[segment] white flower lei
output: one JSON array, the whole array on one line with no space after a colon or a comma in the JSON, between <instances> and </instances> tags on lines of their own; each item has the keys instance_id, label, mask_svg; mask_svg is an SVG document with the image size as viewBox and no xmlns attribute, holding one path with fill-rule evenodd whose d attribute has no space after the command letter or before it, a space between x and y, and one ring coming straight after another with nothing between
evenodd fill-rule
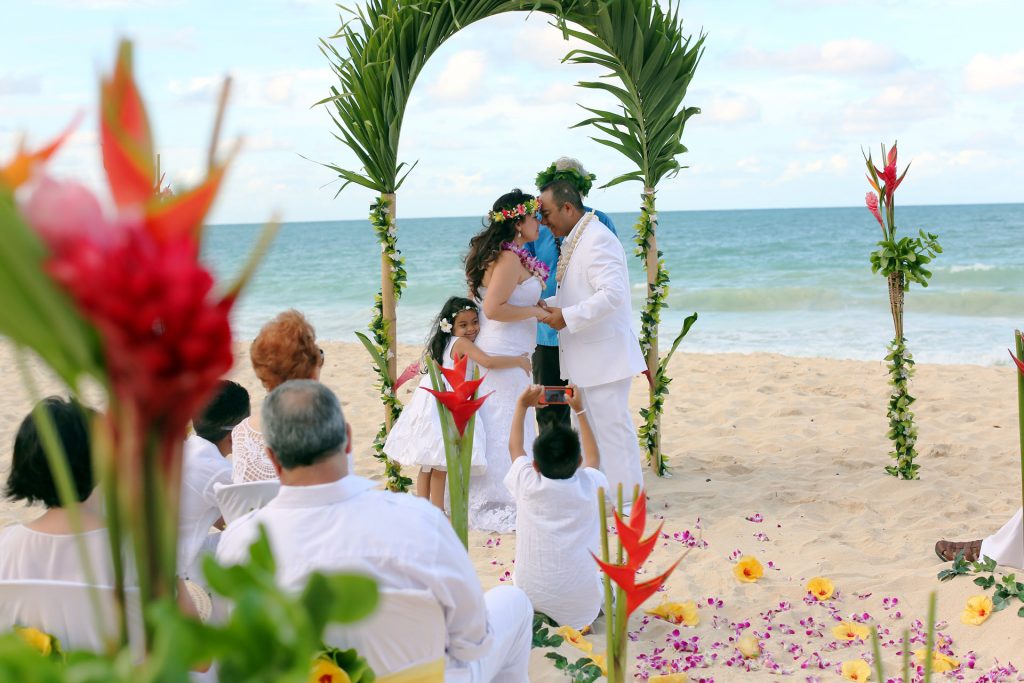
<instances>
[{"instance_id":1,"label":"white flower lei","mask_svg":"<svg viewBox=\"0 0 1024 683\"><path fill-rule=\"evenodd\" d=\"M581 222L575 230L572 241L567 247L562 249L560 257L557 264L556 280L560 285L573 253L578 243L590 221L596 214L592 211L584 216Z\"/></svg>"}]
</instances>

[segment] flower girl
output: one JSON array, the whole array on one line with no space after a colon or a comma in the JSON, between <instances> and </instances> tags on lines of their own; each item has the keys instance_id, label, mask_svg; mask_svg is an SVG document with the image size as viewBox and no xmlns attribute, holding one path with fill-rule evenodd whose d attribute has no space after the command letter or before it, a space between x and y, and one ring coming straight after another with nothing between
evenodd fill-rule
<instances>
[{"instance_id":1,"label":"flower girl","mask_svg":"<svg viewBox=\"0 0 1024 683\"><path fill-rule=\"evenodd\" d=\"M407 467L421 467L417 478L417 494L430 500L435 505L443 510L445 506L446 463L436 399L429 393L418 388L394 425L384 445L384 451L388 457ZM476 365L482 368L521 368L528 376L531 372L531 364L528 355L516 356L489 355L473 344L480 330L478 307L471 299L452 296L446 302L435 322L425 352L436 362L446 368L453 368L456 360L468 355L470 362L466 371L471 375ZM474 431L474 441L471 464L476 472L487 465L484 449L485 437L482 425L478 419ZM430 377L425 375L420 383L420 387L431 387Z\"/></svg>"}]
</instances>

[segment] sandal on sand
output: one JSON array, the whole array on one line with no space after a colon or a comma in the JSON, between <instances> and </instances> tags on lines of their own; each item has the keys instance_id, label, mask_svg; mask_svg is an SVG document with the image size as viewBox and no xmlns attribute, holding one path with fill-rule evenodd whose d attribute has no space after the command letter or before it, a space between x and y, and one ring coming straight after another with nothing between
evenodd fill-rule
<instances>
[{"instance_id":1,"label":"sandal on sand","mask_svg":"<svg viewBox=\"0 0 1024 683\"><path fill-rule=\"evenodd\" d=\"M982 539L963 542L958 542L941 540L935 543L935 552L938 557L945 561L953 561L958 553L963 551L963 556L966 561L977 561L980 556Z\"/></svg>"}]
</instances>

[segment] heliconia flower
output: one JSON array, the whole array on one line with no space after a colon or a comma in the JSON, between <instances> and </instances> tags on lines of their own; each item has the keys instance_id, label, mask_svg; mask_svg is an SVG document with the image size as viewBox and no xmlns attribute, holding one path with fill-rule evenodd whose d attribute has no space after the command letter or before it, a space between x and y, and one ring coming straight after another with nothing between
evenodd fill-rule
<instances>
[{"instance_id":1,"label":"heliconia flower","mask_svg":"<svg viewBox=\"0 0 1024 683\"><path fill-rule=\"evenodd\" d=\"M761 646L756 636L752 634L748 633L740 637L737 642L737 648L745 658L752 659L760 656L761 652Z\"/></svg>"},{"instance_id":2,"label":"heliconia flower","mask_svg":"<svg viewBox=\"0 0 1024 683\"><path fill-rule=\"evenodd\" d=\"M979 625L986 621L992 613L994 605L992 600L986 595L980 594L969 598L965 608L961 615L961 622L965 624L975 625Z\"/></svg>"},{"instance_id":3,"label":"heliconia flower","mask_svg":"<svg viewBox=\"0 0 1024 683\"><path fill-rule=\"evenodd\" d=\"M646 614L652 615L666 621L675 624L680 624L689 627L695 626L699 623L700 619L696 603L693 600L681 603L677 602L665 602L653 609L646 611Z\"/></svg>"},{"instance_id":4,"label":"heliconia flower","mask_svg":"<svg viewBox=\"0 0 1024 683\"><path fill-rule=\"evenodd\" d=\"M5 165L0 166L0 185L11 191L19 187L31 178L34 173L55 153L71 134L78 123L81 117L77 116L67 128L53 140L39 149L34 151L27 150L23 140L19 145L14 158Z\"/></svg>"},{"instance_id":5,"label":"heliconia flower","mask_svg":"<svg viewBox=\"0 0 1024 683\"><path fill-rule=\"evenodd\" d=\"M960 664L957 660L941 652L933 651L932 656L932 670L936 673L942 673L956 669ZM913 652L918 662L923 664L927 657L925 648L921 648Z\"/></svg>"},{"instance_id":6,"label":"heliconia flower","mask_svg":"<svg viewBox=\"0 0 1024 683\"><path fill-rule=\"evenodd\" d=\"M862 659L843 662L841 666L841 674L842 678L860 683L864 683L870 680L871 669L868 663Z\"/></svg>"},{"instance_id":7,"label":"heliconia flower","mask_svg":"<svg viewBox=\"0 0 1024 683\"><path fill-rule=\"evenodd\" d=\"M639 497L632 509L628 523L623 521L617 510L613 513L620 541L625 552L625 563L621 565L608 563L592 554L600 569L616 584L624 591L627 599L626 611L627 617L660 588L678 565L682 558L677 559L666 571L647 581L636 583L637 572L650 555L658 541L664 522L647 539L642 539L646 520L646 496L641 489Z\"/></svg>"},{"instance_id":8,"label":"heliconia flower","mask_svg":"<svg viewBox=\"0 0 1024 683\"><path fill-rule=\"evenodd\" d=\"M675 672L677 673L665 674L659 674L648 677L648 683L687 683L689 680L688 674L681 672Z\"/></svg>"},{"instance_id":9,"label":"heliconia flower","mask_svg":"<svg viewBox=\"0 0 1024 683\"><path fill-rule=\"evenodd\" d=\"M879 202L878 195L872 192L867 192L865 199L866 205L877 220L882 228L885 228L884 222L879 209Z\"/></svg>"},{"instance_id":10,"label":"heliconia flower","mask_svg":"<svg viewBox=\"0 0 1024 683\"><path fill-rule=\"evenodd\" d=\"M870 634L870 629L866 626L853 622L846 622L844 621L832 628L832 635L838 640L852 641L855 640L865 640Z\"/></svg>"},{"instance_id":11,"label":"heliconia flower","mask_svg":"<svg viewBox=\"0 0 1024 683\"><path fill-rule=\"evenodd\" d=\"M824 577L814 577L807 582L806 589L816 600L820 601L830 599L834 592L834 585L832 581Z\"/></svg>"},{"instance_id":12,"label":"heliconia flower","mask_svg":"<svg viewBox=\"0 0 1024 683\"><path fill-rule=\"evenodd\" d=\"M351 679L347 673L333 662L325 658L318 658L315 663L307 683L351 683Z\"/></svg>"},{"instance_id":13,"label":"heliconia flower","mask_svg":"<svg viewBox=\"0 0 1024 683\"><path fill-rule=\"evenodd\" d=\"M1008 350L1012 359L1020 372L1024 375L1024 361L1016 357L1013 352Z\"/></svg>"},{"instance_id":14,"label":"heliconia flower","mask_svg":"<svg viewBox=\"0 0 1024 683\"><path fill-rule=\"evenodd\" d=\"M747 583L752 583L763 577L764 570L760 562L754 556L742 556L733 568L733 573L740 582Z\"/></svg>"},{"instance_id":15,"label":"heliconia flower","mask_svg":"<svg viewBox=\"0 0 1024 683\"><path fill-rule=\"evenodd\" d=\"M902 182L909 167L909 163L902 174L898 176L896 167L897 161L897 145L894 143L887 155L886 163L883 169L874 169L883 182L887 205L891 205L894 192Z\"/></svg>"},{"instance_id":16,"label":"heliconia flower","mask_svg":"<svg viewBox=\"0 0 1024 683\"><path fill-rule=\"evenodd\" d=\"M592 643L585 638L580 632L569 626L561 626L554 632L558 635L563 637L564 641L587 653L591 653L593 649Z\"/></svg>"},{"instance_id":17,"label":"heliconia flower","mask_svg":"<svg viewBox=\"0 0 1024 683\"><path fill-rule=\"evenodd\" d=\"M479 409L490 394L477 398L473 398L484 377L472 381L466 379L468 356L463 356L455 364L454 368L440 368L452 391L439 391L426 387L419 387L433 395L450 411L459 434L463 435L470 419Z\"/></svg>"},{"instance_id":18,"label":"heliconia flower","mask_svg":"<svg viewBox=\"0 0 1024 683\"><path fill-rule=\"evenodd\" d=\"M145 107L132 74L132 48L129 41L119 43L117 60L112 74L101 81L100 117L101 147L104 165L115 203L122 208L140 207L153 196L156 178L154 145Z\"/></svg>"}]
</instances>

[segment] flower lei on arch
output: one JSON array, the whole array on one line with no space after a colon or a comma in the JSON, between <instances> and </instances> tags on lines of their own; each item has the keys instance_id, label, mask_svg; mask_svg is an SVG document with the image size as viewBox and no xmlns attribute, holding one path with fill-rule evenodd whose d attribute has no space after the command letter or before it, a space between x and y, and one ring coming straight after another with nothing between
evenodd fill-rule
<instances>
[{"instance_id":1,"label":"flower lei on arch","mask_svg":"<svg viewBox=\"0 0 1024 683\"><path fill-rule=\"evenodd\" d=\"M540 207L540 202L535 198L533 198L512 207L500 209L489 214L492 222L499 223L508 220L515 220L522 217L536 213Z\"/></svg>"},{"instance_id":2,"label":"flower lei on arch","mask_svg":"<svg viewBox=\"0 0 1024 683\"><path fill-rule=\"evenodd\" d=\"M509 251L517 255L525 268L544 283L546 282L550 272L550 267L544 262L531 255L525 248L512 242L504 242L500 244L502 250Z\"/></svg>"},{"instance_id":3,"label":"flower lei on arch","mask_svg":"<svg viewBox=\"0 0 1024 683\"><path fill-rule=\"evenodd\" d=\"M555 162L542 171L537 174L535 182L537 188L541 188L556 180L566 180L573 184L583 198L588 195L596 179L596 175L589 173L585 175L573 168L558 169Z\"/></svg>"}]
</instances>

